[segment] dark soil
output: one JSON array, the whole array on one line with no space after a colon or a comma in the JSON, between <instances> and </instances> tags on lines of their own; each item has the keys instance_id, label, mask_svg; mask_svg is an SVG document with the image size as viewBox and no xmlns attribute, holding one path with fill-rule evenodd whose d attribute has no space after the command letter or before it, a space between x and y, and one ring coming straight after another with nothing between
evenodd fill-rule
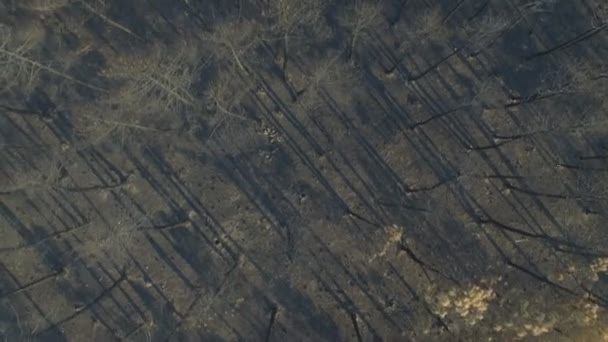
<instances>
[{"instance_id":1,"label":"dark soil","mask_svg":"<svg viewBox=\"0 0 608 342\"><path fill-rule=\"evenodd\" d=\"M222 1L176 0L2 0L0 6L0 336L7 341L514 341L608 341L608 29L608 7L601 1L531 0L383 0L256 0Z\"/></svg>"}]
</instances>

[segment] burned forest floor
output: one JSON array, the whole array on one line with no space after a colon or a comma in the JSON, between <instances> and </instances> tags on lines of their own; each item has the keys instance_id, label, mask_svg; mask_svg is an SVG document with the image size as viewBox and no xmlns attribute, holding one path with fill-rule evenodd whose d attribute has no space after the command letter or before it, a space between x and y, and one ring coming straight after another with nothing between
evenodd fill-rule
<instances>
[{"instance_id":1,"label":"burned forest floor","mask_svg":"<svg viewBox=\"0 0 608 342\"><path fill-rule=\"evenodd\" d=\"M0 5L0 338L12 341L608 341L608 5L602 0L228 0L1 0Z\"/></svg>"}]
</instances>

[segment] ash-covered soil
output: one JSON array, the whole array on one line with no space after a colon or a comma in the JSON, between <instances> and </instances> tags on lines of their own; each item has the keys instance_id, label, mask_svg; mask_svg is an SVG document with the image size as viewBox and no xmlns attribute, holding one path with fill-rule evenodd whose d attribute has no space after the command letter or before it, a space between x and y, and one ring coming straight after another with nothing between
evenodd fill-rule
<instances>
[{"instance_id":1,"label":"ash-covered soil","mask_svg":"<svg viewBox=\"0 0 608 342\"><path fill-rule=\"evenodd\" d=\"M608 341L608 6L601 0L398 0L230 0L5 0L0 3L0 337L12 341Z\"/></svg>"}]
</instances>

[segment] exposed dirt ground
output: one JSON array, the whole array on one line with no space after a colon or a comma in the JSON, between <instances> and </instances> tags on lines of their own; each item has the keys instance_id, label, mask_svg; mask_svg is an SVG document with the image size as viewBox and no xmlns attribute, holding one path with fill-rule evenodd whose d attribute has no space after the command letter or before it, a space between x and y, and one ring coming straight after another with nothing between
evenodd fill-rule
<instances>
[{"instance_id":1,"label":"exposed dirt ground","mask_svg":"<svg viewBox=\"0 0 608 342\"><path fill-rule=\"evenodd\" d=\"M10 341L608 341L608 5L602 0L404 0L398 1L326 0L0 0L0 336Z\"/></svg>"}]
</instances>

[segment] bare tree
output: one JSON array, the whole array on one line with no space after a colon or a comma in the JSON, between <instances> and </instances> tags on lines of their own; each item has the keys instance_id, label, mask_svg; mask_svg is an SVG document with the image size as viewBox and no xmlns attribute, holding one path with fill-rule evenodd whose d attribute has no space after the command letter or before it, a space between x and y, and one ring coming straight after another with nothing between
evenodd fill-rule
<instances>
[{"instance_id":1,"label":"bare tree","mask_svg":"<svg viewBox=\"0 0 608 342\"><path fill-rule=\"evenodd\" d=\"M188 55L188 51L181 47L159 47L153 49L151 54L143 56L130 56L119 60L111 67L104 71L105 76L124 81L123 85L116 94L112 94L109 98L110 103L118 105L128 110L141 112L163 110L173 112L177 112L184 108L196 105L198 101L192 93L190 89L197 76L198 65L193 64Z\"/></svg>"},{"instance_id":2,"label":"bare tree","mask_svg":"<svg viewBox=\"0 0 608 342\"><path fill-rule=\"evenodd\" d=\"M72 120L75 130L83 139L80 143L85 146L105 141L110 137L118 138L122 145L145 134L169 134L179 128L182 123L178 114L191 110L200 109L201 101L192 91L192 85L198 78L200 67L196 50L189 47L159 47L137 54L129 55L113 60L113 64L104 69L102 73L116 85L113 90L94 104L88 102L71 104L71 108L74 112Z\"/></svg>"},{"instance_id":3,"label":"bare tree","mask_svg":"<svg viewBox=\"0 0 608 342\"><path fill-rule=\"evenodd\" d=\"M275 34L281 37L283 48L282 69L284 77L286 78L286 71L289 55L289 43L292 38L299 38L308 31L312 31L322 24L321 20L325 7L324 2L320 0L308 0L304 1L296 0L273 0L269 2L268 15L272 20L271 31Z\"/></svg>"},{"instance_id":4,"label":"bare tree","mask_svg":"<svg viewBox=\"0 0 608 342\"><path fill-rule=\"evenodd\" d=\"M439 43L444 45L452 33L447 27L444 21L444 16L439 8L434 8L426 11L419 14L408 29L409 35L404 36L404 42L401 46L400 56L394 62L392 66L385 70L385 74L389 77L394 77L401 64L410 54L410 49L419 49L421 42L427 43ZM453 50L425 69L416 74L404 76L405 75L399 75L405 78L407 82L418 80L437 68L459 52L459 49L451 49Z\"/></svg>"},{"instance_id":5,"label":"bare tree","mask_svg":"<svg viewBox=\"0 0 608 342\"><path fill-rule=\"evenodd\" d=\"M545 81L546 85L531 94L521 96L511 95L510 100L504 105L507 107L513 107L536 102L566 95L573 96L584 97L604 103L606 99L605 95L608 90L608 70L600 65L593 65L587 61L579 60L570 61L566 60L558 67L556 71L548 75Z\"/></svg>"},{"instance_id":6,"label":"bare tree","mask_svg":"<svg viewBox=\"0 0 608 342\"><path fill-rule=\"evenodd\" d=\"M323 93L337 90L341 90L347 87L352 87L354 82L358 79L357 69L348 63L344 63L338 54L315 61L306 67L308 71L297 81L300 85L300 89L298 93L297 103L307 110L312 110L321 105Z\"/></svg>"},{"instance_id":7,"label":"bare tree","mask_svg":"<svg viewBox=\"0 0 608 342\"><path fill-rule=\"evenodd\" d=\"M25 86L32 85L37 78L40 72L44 72L94 90L105 91L104 89L77 79L69 75L61 70L39 60L36 55L35 40L27 35L22 39L16 39L12 28L0 24L0 88L7 89L18 85Z\"/></svg>"},{"instance_id":8,"label":"bare tree","mask_svg":"<svg viewBox=\"0 0 608 342\"><path fill-rule=\"evenodd\" d=\"M468 46L470 50L470 55L475 56L482 52L485 49L490 46L507 31L519 23L520 19L501 15L495 16L484 16L478 21L467 26L464 29L469 41Z\"/></svg>"},{"instance_id":9,"label":"bare tree","mask_svg":"<svg viewBox=\"0 0 608 342\"><path fill-rule=\"evenodd\" d=\"M98 108L91 108L94 106L78 106L78 115L73 118L73 125L82 140L73 146L76 150L96 145L112 138L117 140L123 148L128 142L132 142L143 133L148 133L157 137L161 135L168 134L175 130L173 127L163 127L154 123L144 122L140 122L145 120L134 118L115 117L113 113L105 111L106 107ZM125 112L120 112L117 116L125 116ZM105 114L100 113L100 109L104 110Z\"/></svg>"},{"instance_id":10,"label":"bare tree","mask_svg":"<svg viewBox=\"0 0 608 342\"><path fill-rule=\"evenodd\" d=\"M608 83L608 69L602 65L595 65L587 61L578 59L573 61L565 61L559 69L548 77L550 83L548 92L552 93L556 92L563 93L596 93L602 97L606 94Z\"/></svg>"},{"instance_id":11,"label":"bare tree","mask_svg":"<svg viewBox=\"0 0 608 342\"><path fill-rule=\"evenodd\" d=\"M220 70L217 76L210 84L205 93L205 98L208 110L220 115L215 116L216 121L207 139L212 138L219 128L231 119L244 120L252 120L246 117L242 105L245 98L254 88L254 84L238 77L236 70L228 68Z\"/></svg>"},{"instance_id":12,"label":"bare tree","mask_svg":"<svg viewBox=\"0 0 608 342\"><path fill-rule=\"evenodd\" d=\"M231 61L241 70L246 73L249 73L248 67L247 56L261 41L260 31L258 26L254 22L239 18L229 18L214 27L212 32L203 34L201 39L211 44L210 49L218 61Z\"/></svg>"},{"instance_id":13,"label":"bare tree","mask_svg":"<svg viewBox=\"0 0 608 342\"><path fill-rule=\"evenodd\" d=\"M419 15L417 17L413 24L414 25L412 29L413 37L410 38L415 42L421 39L427 39L431 41L438 41L443 42L449 37L450 33L443 20L444 16L440 8L436 7L425 11Z\"/></svg>"},{"instance_id":14,"label":"bare tree","mask_svg":"<svg viewBox=\"0 0 608 342\"><path fill-rule=\"evenodd\" d=\"M13 33L11 28L4 26L0 26L0 89L7 90L16 86L23 86L27 87L33 84L43 66L33 60L34 50L35 47L32 39L26 39L21 42L16 42L13 38Z\"/></svg>"},{"instance_id":15,"label":"bare tree","mask_svg":"<svg viewBox=\"0 0 608 342\"><path fill-rule=\"evenodd\" d=\"M588 40L604 31L604 30L608 29L608 10L603 3L602 1L591 4L586 10L592 14L591 22L588 29L579 33L573 37L562 41L550 47L535 52L524 57L524 59L528 61L549 55L562 50L567 49L573 46ZM550 11L556 2L555 0L539 0L537 1L532 1L532 6L522 8L521 12L524 18L529 15L534 13Z\"/></svg>"},{"instance_id":16,"label":"bare tree","mask_svg":"<svg viewBox=\"0 0 608 342\"><path fill-rule=\"evenodd\" d=\"M359 41L365 34L381 25L384 19L382 15L382 1L358 0L352 0L341 14L339 17L339 21L344 28L349 31L350 37L348 48L348 59L350 60L356 48Z\"/></svg>"}]
</instances>

